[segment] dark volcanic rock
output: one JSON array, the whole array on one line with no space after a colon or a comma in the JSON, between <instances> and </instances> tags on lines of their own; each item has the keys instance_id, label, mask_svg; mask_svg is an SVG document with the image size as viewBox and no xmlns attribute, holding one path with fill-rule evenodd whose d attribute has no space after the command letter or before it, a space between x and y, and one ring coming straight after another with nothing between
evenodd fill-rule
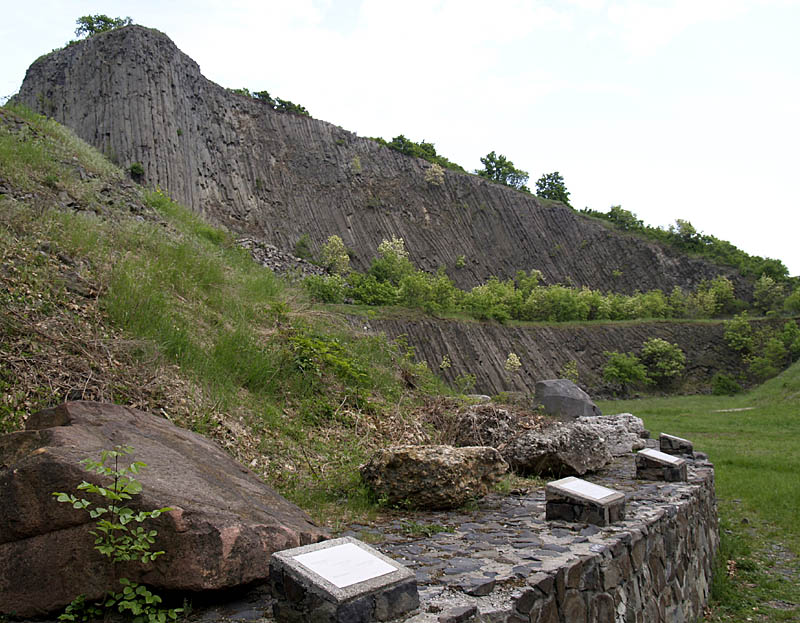
<instances>
[{"instance_id":1,"label":"dark volcanic rock","mask_svg":"<svg viewBox=\"0 0 800 623\"><path fill-rule=\"evenodd\" d=\"M601 412L591 399L589 395L568 379L553 379L538 381L535 386L535 395L536 403L542 405L547 413L564 420L574 420L580 417L600 416Z\"/></svg>"},{"instance_id":2,"label":"dark volcanic rock","mask_svg":"<svg viewBox=\"0 0 800 623\"><path fill-rule=\"evenodd\" d=\"M713 374L720 370L736 376L743 371L740 356L728 348L723 337L724 322L645 322L634 324L620 323L576 325L570 324L505 326L489 323L473 323L431 318L420 319L355 317L351 323L359 328L366 325L371 332L384 333L393 338L402 335L416 348L416 354L452 384L459 376L470 374L476 377L475 390L489 394L497 394L503 391L524 391L532 394L537 379L557 377L565 365L573 361L577 362L581 385L594 396L612 394L602 378L602 370L607 361L605 351L636 352L648 338L658 337L679 345L684 352L688 363L685 376L690 390L709 385ZM522 361L522 368L512 376L503 369L509 352L515 352ZM438 369L444 355L448 356L452 366L445 369ZM754 328L766 324L760 321L752 323Z\"/></svg>"},{"instance_id":3,"label":"dark volcanic rock","mask_svg":"<svg viewBox=\"0 0 800 623\"><path fill-rule=\"evenodd\" d=\"M74 492L80 481L96 478L84 471L78 461L119 445L131 445L135 452L127 458L148 464L139 476L144 491L134 502L135 508L150 509L169 506L175 509L152 522L158 533L156 547L167 552L148 567L133 565L124 567L124 576L159 589L197 591L231 588L266 579L271 552L322 540L326 535L302 510L281 497L209 440L171 424L167 420L122 406L88 402L72 402L31 415L24 431L0 436L0 614L42 615L62 607L81 593L93 600L114 585L107 560L94 551L88 514L54 500L52 491Z\"/></svg>"},{"instance_id":4,"label":"dark volcanic rock","mask_svg":"<svg viewBox=\"0 0 800 623\"><path fill-rule=\"evenodd\" d=\"M228 91L202 77L198 65L184 54L162 33L136 25L96 35L39 59L30 67L16 100L58 120L124 167L140 161L144 169L143 182L166 189L174 198L235 231L290 251L304 233L317 251L330 234L338 234L354 252L353 265L362 270L373 256L378 243L393 234L403 238L412 260L428 271L444 266L461 286L472 286L494 275L511 278L517 270L540 269L546 280L630 293L655 288L669 291L676 285L690 290L702 280L726 273L735 282L738 296L750 297L750 290L736 272L611 229L564 206L468 174L446 171L443 185L428 184L424 175L429 163L399 153L326 122L275 111L259 100ZM454 269L459 256L467 258L465 267Z\"/></svg>"}]
</instances>

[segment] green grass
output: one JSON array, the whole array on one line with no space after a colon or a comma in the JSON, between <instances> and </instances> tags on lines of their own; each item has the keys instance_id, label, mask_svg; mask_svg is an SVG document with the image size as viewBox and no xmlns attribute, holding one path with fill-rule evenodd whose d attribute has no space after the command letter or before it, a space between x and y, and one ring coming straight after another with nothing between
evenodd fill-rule
<instances>
[{"instance_id":1,"label":"green grass","mask_svg":"<svg viewBox=\"0 0 800 623\"><path fill-rule=\"evenodd\" d=\"M642 418L654 437L663 432L691 439L696 450L706 452L715 466L716 489L720 510L722 545L714 589L714 603L721 620L741 621L758 620L780 621L800 619L800 610L765 610L764 603L779 599L800 605L800 587L796 584L800 574L800 426L800 362L749 393L730 397L704 396L671 397L597 403L604 413L630 412ZM783 580L776 570L780 565L776 558L781 550L788 559L785 564L794 570L794 582ZM736 572L729 579L725 565L728 560L736 560Z\"/></svg>"},{"instance_id":2,"label":"green grass","mask_svg":"<svg viewBox=\"0 0 800 623\"><path fill-rule=\"evenodd\" d=\"M259 472L283 493L310 510L329 509L331 513L359 512L369 506L356 468L381 438L356 432L363 421L401 413L401 407L416 404L426 394L447 391L428 369L412 360L405 348L382 337L358 337L338 316L312 307L303 291L255 263L227 232L211 226L157 189L148 191L124 182L124 174L58 124L18 108L0 108L0 176L30 195L26 198L0 197L1 259L9 258L18 271L3 280L15 289L0 300L0 327L24 321L32 335L30 349L41 350L30 327L63 323L77 306L61 286L63 269L52 252L36 252L42 244L71 258L82 277L97 288L98 335L119 334L122 342L133 345L135 363L155 380L166 366L200 394L182 425L222 439L239 459L260 464ZM0 409L0 430L18 428L23 411L30 412L57 399L57 394L29 392ZM0 365L0 390L25 384L27 354L15 343L17 366ZM63 208L58 196L64 191L82 207L78 211ZM0 332L0 353L11 356L12 344ZM113 395L119 402L131 401L131 393L123 387ZM128 204L136 203L144 219L133 219ZM161 403L169 412L182 397L175 396Z\"/></svg>"}]
</instances>

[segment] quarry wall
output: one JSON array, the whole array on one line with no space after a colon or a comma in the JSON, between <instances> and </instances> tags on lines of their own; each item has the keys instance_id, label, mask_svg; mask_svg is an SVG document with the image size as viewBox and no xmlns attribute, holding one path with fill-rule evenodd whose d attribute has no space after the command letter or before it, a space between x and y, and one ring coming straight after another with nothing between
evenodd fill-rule
<instances>
[{"instance_id":1,"label":"quarry wall","mask_svg":"<svg viewBox=\"0 0 800 623\"><path fill-rule=\"evenodd\" d=\"M542 200L473 175L447 171L440 186L425 181L428 162L399 153L326 122L292 114L275 112L260 100L230 92L203 77L198 66L160 32L135 25L96 35L34 61L15 100L58 120L125 168L139 161L144 169L143 183L167 190L174 198L232 230L290 250L306 234L314 251L332 234L340 235L353 253L354 267L365 269L382 239L395 235L404 238L412 260L422 269L433 271L442 265L459 286L475 286L493 275L506 279L519 270L540 269L547 281L628 293L658 288L668 291L677 285L690 290L702 280L726 273L735 283L738 297L750 298L752 288L731 269L686 256L670 248L616 231L559 203Z\"/></svg>"}]
</instances>

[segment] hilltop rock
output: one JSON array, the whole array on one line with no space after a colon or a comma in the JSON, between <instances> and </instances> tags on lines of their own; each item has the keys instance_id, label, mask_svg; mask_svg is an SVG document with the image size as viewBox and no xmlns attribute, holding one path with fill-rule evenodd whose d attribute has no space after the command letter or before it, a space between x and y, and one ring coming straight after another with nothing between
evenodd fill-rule
<instances>
[{"instance_id":1,"label":"hilltop rock","mask_svg":"<svg viewBox=\"0 0 800 623\"><path fill-rule=\"evenodd\" d=\"M130 564L124 568L124 576L162 590L201 591L234 588L267 578L270 553L324 539L326 532L313 524L308 515L273 491L209 440L147 413L118 405L88 402L71 402L30 416L23 431L0 436L0 615L41 616L64 606L81 593L92 599L100 597L114 583L107 560L94 550L88 513L54 501L53 491L74 492L78 483L95 478L83 470L79 460L98 457L101 451L119 445L132 445L134 453L125 458L148 464L138 477L144 488L134 507L145 509L172 507L172 511L152 521L158 532L156 547L167 552L148 567Z\"/></svg>"},{"instance_id":2,"label":"hilltop rock","mask_svg":"<svg viewBox=\"0 0 800 623\"><path fill-rule=\"evenodd\" d=\"M315 252L331 234L338 234L353 252L352 264L357 270L367 267L380 241L392 234L404 239L412 261L432 273L441 265L460 286L474 286L493 276L512 278L518 270L540 269L547 283L563 283L628 293L658 288L668 292L676 285L688 290L723 273L734 281L738 297L749 298L752 291L734 269L687 256L672 248L618 232L559 203L547 201L473 175L447 170L441 186L424 181L429 162L402 154L326 122L299 115L275 112L261 100L231 92L203 78L197 65L160 32L135 25L99 34L37 59L30 67L15 100L56 119L125 168L137 162L144 168L143 183L165 189L175 199L231 229L287 251L306 233ZM455 269L460 257L467 258L464 266Z\"/></svg>"},{"instance_id":3,"label":"hilltop rock","mask_svg":"<svg viewBox=\"0 0 800 623\"><path fill-rule=\"evenodd\" d=\"M420 509L446 509L459 507L469 500L485 496L507 471L508 466L495 448L486 447L418 446L407 445L388 448L378 451L361 469L362 477L378 497L393 505L405 505Z\"/></svg>"},{"instance_id":4,"label":"hilltop rock","mask_svg":"<svg viewBox=\"0 0 800 623\"><path fill-rule=\"evenodd\" d=\"M545 412L563 420L574 420L580 417L595 416L600 416L601 412L591 399L589 395L568 379L539 380L535 386L535 399L537 404L541 404L544 408Z\"/></svg>"}]
</instances>

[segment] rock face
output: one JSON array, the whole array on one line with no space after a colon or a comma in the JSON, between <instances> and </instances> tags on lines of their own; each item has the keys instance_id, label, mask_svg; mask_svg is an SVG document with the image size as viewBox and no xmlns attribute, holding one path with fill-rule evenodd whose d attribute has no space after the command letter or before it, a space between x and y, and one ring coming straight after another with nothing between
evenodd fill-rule
<instances>
[{"instance_id":1,"label":"rock face","mask_svg":"<svg viewBox=\"0 0 800 623\"><path fill-rule=\"evenodd\" d=\"M592 427L576 422L568 424L557 422L544 429L527 431L511 439L502 453L513 470L523 474L550 475L558 477L583 474L600 469L613 460L608 444L604 438L600 437Z\"/></svg>"},{"instance_id":2,"label":"rock face","mask_svg":"<svg viewBox=\"0 0 800 623\"><path fill-rule=\"evenodd\" d=\"M31 415L24 430L0 438L0 614L39 616L60 608L82 593L90 599L99 597L114 584L108 561L94 550L88 513L54 501L52 491L74 492L77 483L96 477L84 471L78 461L87 457L98 458L101 451L119 445L131 445L135 452L126 458L147 463L139 476L144 491L134 505L145 510L170 506L175 509L152 522L158 533L156 547L167 552L149 566L127 565L122 576L164 590L199 591L229 588L267 579L271 552L319 541L327 536L302 510L284 499L208 440L141 411L111 404L72 402Z\"/></svg>"},{"instance_id":3,"label":"rock face","mask_svg":"<svg viewBox=\"0 0 800 623\"><path fill-rule=\"evenodd\" d=\"M418 319L388 318L366 319L359 317L351 322L354 327L368 326L369 332L383 333L392 338L405 334L409 344L415 347L418 357L424 360L448 382L453 383L460 376L471 374L476 377L475 390L488 394L497 394L503 391L521 391L533 393L537 379L558 377L564 366L573 361L577 362L581 385L594 396L611 394L601 376L607 358L604 351L637 352L648 338L658 337L679 345L687 357L687 390L708 385L714 373L720 371L735 375L743 371L740 357L725 345L723 322L698 323L652 322L630 325L622 323L579 325L523 326L506 326L490 323L469 323L430 318ZM511 377L503 368L509 352L517 353L524 365ZM452 365L443 371L438 367L444 355L448 355ZM766 321L752 322L753 329L766 325Z\"/></svg>"},{"instance_id":4,"label":"rock face","mask_svg":"<svg viewBox=\"0 0 800 623\"><path fill-rule=\"evenodd\" d=\"M619 456L642 449L646 446L645 440L649 438L649 431L645 429L643 421L639 418L629 413L613 415L581 418L580 423L593 429L598 436L606 440L610 451L613 456Z\"/></svg>"},{"instance_id":5,"label":"rock face","mask_svg":"<svg viewBox=\"0 0 800 623\"><path fill-rule=\"evenodd\" d=\"M544 408L545 412L566 421L574 420L580 417L600 416L601 412L591 399L589 395L568 379L554 379L538 381L535 386L535 399L537 404L541 404Z\"/></svg>"},{"instance_id":6,"label":"rock face","mask_svg":"<svg viewBox=\"0 0 800 623\"><path fill-rule=\"evenodd\" d=\"M631 293L635 290L693 288L702 280L726 273L735 282L738 296L750 297L749 287L733 270L688 257L670 248L619 233L560 204L549 202L469 174L446 171L442 185L433 185L424 180L429 163L399 153L326 122L275 111L259 100L228 91L202 77L198 65L184 54L162 33L136 25L96 35L34 61L15 100L56 119L126 168L139 161L144 169L143 182L166 189L172 197L240 234L249 235L289 252L304 233L317 253L328 236L337 233L354 253L352 264L360 270L366 267L382 239L394 235L404 238L412 260L423 269L433 271L442 265L460 286L473 286L493 275L510 278L518 270L540 269L547 281ZM463 268L455 268L460 255L468 260Z\"/></svg>"},{"instance_id":7,"label":"rock face","mask_svg":"<svg viewBox=\"0 0 800 623\"><path fill-rule=\"evenodd\" d=\"M380 499L385 499L390 505L404 505L421 509L446 509L458 507L470 500L486 495L507 470L508 466L496 449L488 447L466 447L438 446L397 446L378 451L361 469L362 477Z\"/></svg>"}]
</instances>

